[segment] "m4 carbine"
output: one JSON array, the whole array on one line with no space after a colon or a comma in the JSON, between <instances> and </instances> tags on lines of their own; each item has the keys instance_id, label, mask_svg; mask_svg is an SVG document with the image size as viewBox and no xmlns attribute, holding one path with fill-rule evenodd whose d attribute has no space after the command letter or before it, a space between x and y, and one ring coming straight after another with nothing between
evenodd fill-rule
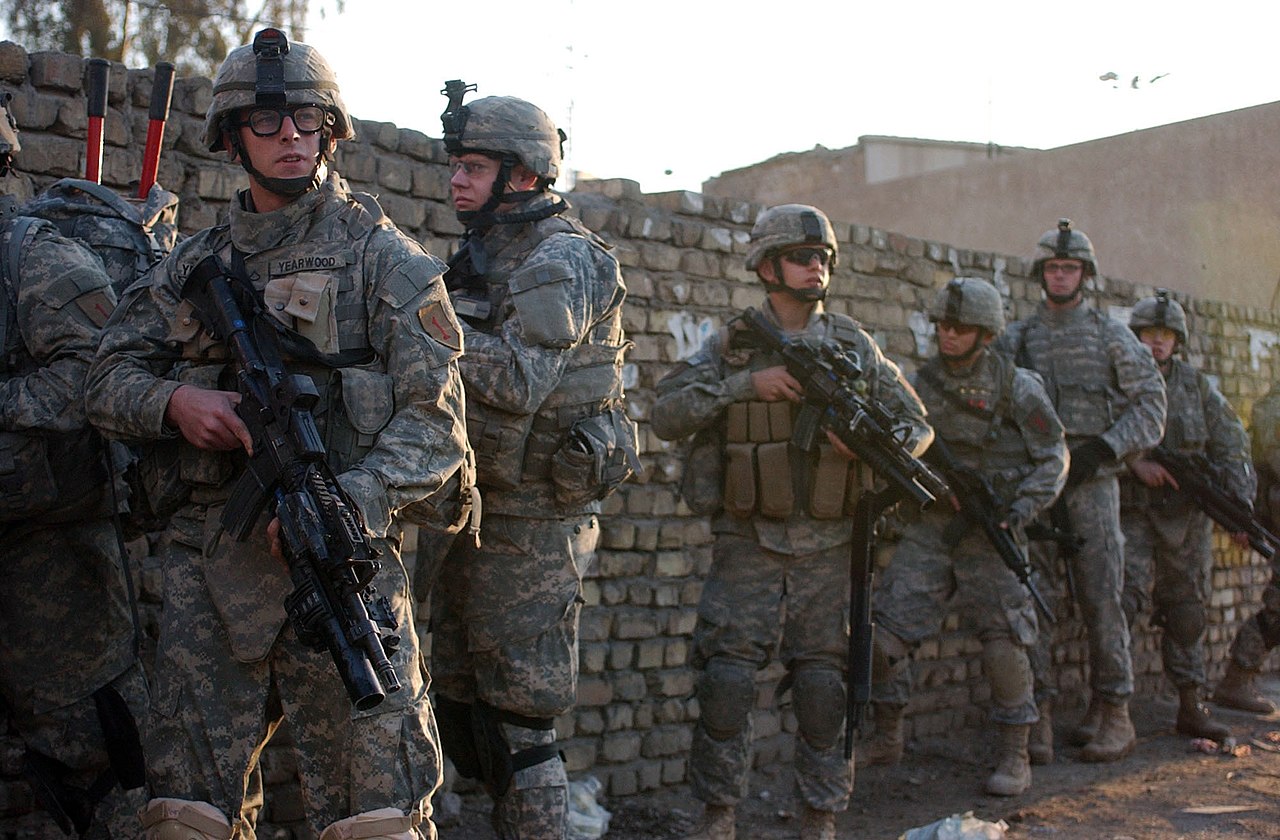
<instances>
[{"instance_id":1,"label":"m4 carbine","mask_svg":"<svg viewBox=\"0 0 1280 840\"><path fill-rule=\"evenodd\" d=\"M1179 452L1160 446L1149 453L1149 458L1164 467L1178 484L1179 491L1189 498L1226 531L1233 534L1243 532L1252 548L1268 560L1274 558L1280 539L1266 528L1255 516L1252 503L1228 491L1216 477L1218 472L1204 454Z\"/></svg>"},{"instance_id":2,"label":"m4 carbine","mask_svg":"<svg viewBox=\"0 0 1280 840\"><path fill-rule=\"evenodd\" d=\"M282 547L295 589L284 603L299 639L316 651L328 648L355 708L362 711L373 708L402 687L388 655L397 649L396 621L385 596L378 598L371 582L380 566L356 504L341 487L325 458L325 450L312 412L319 395L309 376L288 373L283 364L276 329L264 314L247 279L232 278L217 255L209 255L194 267L182 289L182 297L192 303L203 326L228 346L236 365L237 387L243 397L236 410L250 431L254 449L223 513L222 526L235 541L246 540L269 503L279 521Z\"/></svg>"}]
</instances>

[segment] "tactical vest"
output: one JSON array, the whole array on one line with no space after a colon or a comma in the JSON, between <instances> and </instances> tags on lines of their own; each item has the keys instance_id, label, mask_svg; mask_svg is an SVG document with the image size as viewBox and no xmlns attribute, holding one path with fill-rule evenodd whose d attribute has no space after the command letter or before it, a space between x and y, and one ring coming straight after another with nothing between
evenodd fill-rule
<instances>
[{"instance_id":1,"label":"tactical vest","mask_svg":"<svg viewBox=\"0 0 1280 840\"><path fill-rule=\"evenodd\" d=\"M564 351L569 357L557 386L532 415L515 415L474 399L467 401L468 436L475 453L480 487L509 490L552 479L553 458L565 447L575 423L610 412L618 425L629 422L620 408L623 395L621 368L628 345L622 328L620 308L592 307L598 318L578 345ZM495 266L484 274L492 313L505 312L513 295L540 293L537 287L513 288L509 280L524 260L552 235L566 233L584 238L595 246L596 276L584 284L599 295L612 296L617 288L615 262L607 256L607 244L575 219L557 215L522 225L514 239L495 256ZM496 334L502 330L502 323L492 320L476 325L480 331ZM633 459L635 441L626 442ZM619 429L620 438L632 434L631 430Z\"/></svg>"},{"instance_id":2,"label":"tactical vest","mask_svg":"<svg viewBox=\"0 0 1280 840\"><path fill-rule=\"evenodd\" d=\"M104 501L103 491L106 480L105 447L100 436L87 423L82 429L64 433L28 432L0 432L0 523L36 520L45 523L78 519L99 509ZM0 380L29 376L42 366L32 357L22 339L17 320L18 292L22 284L21 270L23 255L41 229L57 233L50 223L29 217L9 215L0 220L0 350L3 354ZM100 287L77 285L85 276L75 272L48 288L46 303L59 310Z\"/></svg>"},{"instance_id":3,"label":"tactical vest","mask_svg":"<svg viewBox=\"0 0 1280 840\"><path fill-rule=\"evenodd\" d=\"M1114 367L1108 351L1105 326L1107 316L1091 307L1067 324L1051 328L1036 314L1022 323L1014 356L1016 365L1038 371L1044 379L1046 389L1063 425L1068 438L1100 436L1110 429L1128 407L1128 401L1115 383Z\"/></svg>"},{"instance_id":4,"label":"tactical vest","mask_svg":"<svg viewBox=\"0 0 1280 840\"><path fill-rule=\"evenodd\" d=\"M824 438L811 452L803 452L790 442L800 406L789 401L767 402L748 398L729 404L724 414L724 479L723 510L738 519L758 515L777 520L803 514L818 520L833 520L852 513L863 488L862 472L856 462L842 457ZM745 330L731 328L722 339L726 363L733 372L744 369L759 370L778 362L766 352L743 353ZM824 339L833 340L845 348L857 350L861 331L856 321L840 314L826 313ZM862 382L874 389L873 375L869 370Z\"/></svg>"},{"instance_id":5,"label":"tactical vest","mask_svg":"<svg viewBox=\"0 0 1280 840\"><path fill-rule=\"evenodd\" d=\"M384 217L372 196L354 195L335 212L328 212L309 228L306 240L243 256L244 267L268 312L287 329L284 360L290 372L310 376L321 397L313 410L331 468L340 474L363 458L394 414L394 380L384 372L354 365L374 359L367 332L370 290L364 284L364 243ZM168 339L180 347L183 361L175 367L178 381L204 388L237 391L225 346L204 329L185 300L176 310ZM209 451L183 444L180 453L181 482L193 489L193 499L206 503L227 497L230 480L241 472L244 454ZM192 266L209 253L218 253L228 267L236 261L227 224L210 229L205 247L182 256Z\"/></svg>"},{"instance_id":6,"label":"tactical vest","mask_svg":"<svg viewBox=\"0 0 1280 840\"><path fill-rule=\"evenodd\" d=\"M1185 362L1174 358L1170 374L1165 380L1167 404L1167 415L1165 433L1160 446L1173 451L1195 453L1205 453L1209 442L1208 420L1204 408L1206 390L1210 386L1201 373ZM1126 471L1121 473L1120 490L1122 503L1128 506L1172 505L1181 508L1193 507L1194 503L1181 493L1168 486L1149 488Z\"/></svg>"},{"instance_id":7,"label":"tactical vest","mask_svg":"<svg viewBox=\"0 0 1280 840\"><path fill-rule=\"evenodd\" d=\"M937 437L945 442L959 461L991 479L996 492L1009 502L1009 495L1034 468L1028 461L1027 446L1021 431L1008 415L1012 408L1016 368L1012 361L999 353L985 351L978 361L979 367L970 375L962 377L949 375L941 359L931 359L916 373L916 387Z\"/></svg>"}]
</instances>

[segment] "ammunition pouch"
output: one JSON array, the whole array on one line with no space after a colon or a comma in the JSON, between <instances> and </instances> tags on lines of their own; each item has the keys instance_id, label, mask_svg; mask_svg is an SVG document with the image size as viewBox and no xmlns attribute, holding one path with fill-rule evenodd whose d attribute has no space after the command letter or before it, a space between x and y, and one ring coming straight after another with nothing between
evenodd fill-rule
<instances>
[{"instance_id":1,"label":"ammunition pouch","mask_svg":"<svg viewBox=\"0 0 1280 840\"><path fill-rule=\"evenodd\" d=\"M715 514L724 507L725 469L725 446L721 430L713 426L701 430L693 436L684 464L679 491L681 498L693 514L700 515Z\"/></svg>"}]
</instances>

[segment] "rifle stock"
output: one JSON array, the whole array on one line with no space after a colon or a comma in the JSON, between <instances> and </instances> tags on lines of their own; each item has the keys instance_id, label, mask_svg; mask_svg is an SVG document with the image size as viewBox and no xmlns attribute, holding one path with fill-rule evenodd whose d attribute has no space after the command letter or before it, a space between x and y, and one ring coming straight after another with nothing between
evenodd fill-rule
<instances>
[{"instance_id":1,"label":"rifle stock","mask_svg":"<svg viewBox=\"0 0 1280 840\"><path fill-rule=\"evenodd\" d=\"M222 526L235 540L246 540L269 503L280 523L280 537L294 587L284 604L300 641L317 650L328 649L356 709L373 709L401 685L388 655L398 647L395 619L386 597L378 598L371 582L380 567L356 505L341 487L325 459L325 450L311 411L319 397L311 378L285 371L274 332L248 291L234 292L226 269L217 255L209 255L192 270L181 292L193 305L203 325L227 345L236 364L241 401L236 410L253 437L254 451L223 512Z\"/></svg>"}]
</instances>

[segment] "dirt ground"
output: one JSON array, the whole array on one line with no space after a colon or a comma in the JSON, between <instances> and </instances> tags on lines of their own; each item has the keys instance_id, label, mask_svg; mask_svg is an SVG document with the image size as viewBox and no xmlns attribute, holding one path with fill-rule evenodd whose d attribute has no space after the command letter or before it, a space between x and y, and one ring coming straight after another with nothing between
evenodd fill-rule
<instances>
[{"instance_id":1,"label":"dirt ground","mask_svg":"<svg viewBox=\"0 0 1280 840\"><path fill-rule=\"evenodd\" d=\"M1034 769L1034 786L1023 796L1005 799L983 795L981 786L994 763L992 747L976 733L909 742L906 760L899 767L858 769L850 811L838 816L837 827L840 838L898 838L905 830L969 811L983 820L1007 822L1007 838L1051 838L1055 840L1208 840L1212 838L1280 838L1280 718L1280 713L1263 718L1213 707L1216 715L1234 729L1239 745L1249 745L1249 755L1206 754L1193 749L1190 740L1172 731L1176 700L1171 696L1136 699L1132 710L1139 743L1130 757L1110 765L1089 765L1073 760L1076 750L1060 746L1054 764ZM685 786L602 802L613 814L607 837L613 840L645 840L681 837L695 826L701 807ZM765 840L789 840L797 836L799 822L789 766L778 765L754 774L751 797L738 808L738 837ZM482 795L467 795L459 823L441 828L441 840L488 840L495 836L488 826L489 801ZM1280 702L1280 677L1272 676L1262 684L1273 700ZM1064 710L1056 724L1073 724L1084 709Z\"/></svg>"}]
</instances>

